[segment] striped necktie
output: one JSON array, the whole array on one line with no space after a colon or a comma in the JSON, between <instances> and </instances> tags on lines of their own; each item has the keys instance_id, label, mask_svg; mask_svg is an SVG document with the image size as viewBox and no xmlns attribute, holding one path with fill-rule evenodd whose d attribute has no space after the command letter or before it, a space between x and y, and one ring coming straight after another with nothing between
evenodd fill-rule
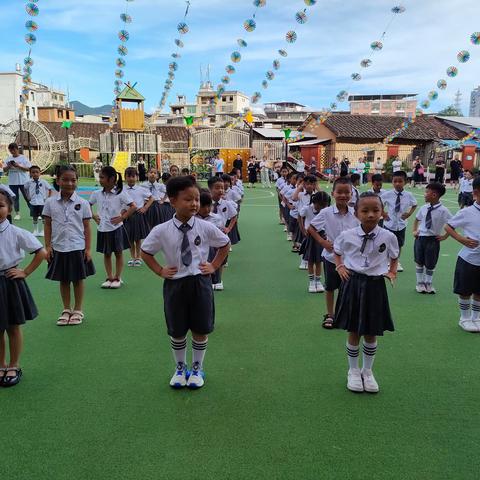
<instances>
[{"instance_id":1,"label":"striped necktie","mask_svg":"<svg viewBox=\"0 0 480 480\"><path fill-rule=\"evenodd\" d=\"M219 202L217 201L218 202L214 202L213 207L213 213L216 214L218 213L218 210Z\"/></svg>"},{"instance_id":2,"label":"striped necktie","mask_svg":"<svg viewBox=\"0 0 480 480\"><path fill-rule=\"evenodd\" d=\"M431 205L428 209L425 221L425 225L426 229L430 230L433 226L432 211L436 208L438 207Z\"/></svg>"},{"instance_id":3,"label":"striped necktie","mask_svg":"<svg viewBox=\"0 0 480 480\"><path fill-rule=\"evenodd\" d=\"M400 212L401 208L401 200L402 192L397 192L397 196L395 206L395 212L398 213Z\"/></svg>"},{"instance_id":4,"label":"striped necktie","mask_svg":"<svg viewBox=\"0 0 480 480\"><path fill-rule=\"evenodd\" d=\"M34 180L35 184L35 193L37 196L40 192L39 180L37 179L38 180Z\"/></svg>"},{"instance_id":5,"label":"striped necktie","mask_svg":"<svg viewBox=\"0 0 480 480\"><path fill-rule=\"evenodd\" d=\"M181 257L183 265L187 267L191 265L192 261L192 254L188 237L188 233L192 227L186 223L177 228L183 233L183 238L181 248Z\"/></svg>"}]
</instances>

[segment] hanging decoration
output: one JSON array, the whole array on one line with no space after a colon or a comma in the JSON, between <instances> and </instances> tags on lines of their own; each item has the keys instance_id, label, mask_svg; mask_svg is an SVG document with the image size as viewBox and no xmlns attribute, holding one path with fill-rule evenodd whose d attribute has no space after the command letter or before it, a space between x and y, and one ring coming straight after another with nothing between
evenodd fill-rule
<instances>
[{"instance_id":1,"label":"hanging decoration","mask_svg":"<svg viewBox=\"0 0 480 480\"><path fill-rule=\"evenodd\" d=\"M468 141L473 139L476 138L480 138L480 129L474 129L467 135L458 141L453 143L452 144L441 147L437 147L436 150L437 153L441 153L462 148Z\"/></svg>"},{"instance_id":2,"label":"hanging decoration","mask_svg":"<svg viewBox=\"0 0 480 480\"><path fill-rule=\"evenodd\" d=\"M169 71L167 75L167 80L165 83L163 92L159 103L158 110L160 112L162 111L166 104L170 91L173 86L173 81L175 77L174 71L175 73L177 71L179 66L177 61L169 63ZM186 9L182 21L178 23L177 28L178 33L182 36L188 34L190 29L186 21L190 11L191 2L186 0ZM176 38L174 41L175 46L177 47L175 52L172 53L172 58L177 59L181 58L180 50L184 48L184 42L180 38Z\"/></svg>"}]
</instances>

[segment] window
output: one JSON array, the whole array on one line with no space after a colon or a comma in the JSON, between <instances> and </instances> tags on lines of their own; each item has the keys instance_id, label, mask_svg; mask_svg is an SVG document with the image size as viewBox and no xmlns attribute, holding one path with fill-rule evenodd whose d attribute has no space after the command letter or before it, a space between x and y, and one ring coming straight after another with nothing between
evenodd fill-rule
<instances>
[{"instance_id":1,"label":"window","mask_svg":"<svg viewBox=\"0 0 480 480\"><path fill-rule=\"evenodd\" d=\"M32 107L32 116L35 117L36 113L35 107Z\"/></svg>"},{"instance_id":2,"label":"window","mask_svg":"<svg viewBox=\"0 0 480 480\"><path fill-rule=\"evenodd\" d=\"M67 109L66 114L66 119L69 120L70 118L70 113Z\"/></svg>"},{"instance_id":3,"label":"window","mask_svg":"<svg viewBox=\"0 0 480 480\"><path fill-rule=\"evenodd\" d=\"M30 116L30 107L28 106L26 106L26 117L29 118Z\"/></svg>"},{"instance_id":4,"label":"window","mask_svg":"<svg viewBox=\"0 0 480 480\"><path fill-rule=\"evenodd\" d=\"M57 110L57 112L58 118L64 119L63 118L63 111L61 110Z\"/></svg>"},{"instance_id":5,"label":"window","mask_svg":"<svg viewBox=\"0 0 480 480\"><path fill-rule=\"evenodd\" d=\"M31 92L30 92L32 100L33 102L35 99L35 95L33 91Z\"/></svg>"},{"instance_id":6,"label":"window","mask_svg":"<svg viewBox=\"0 0 480 480\"><path fill-rule=\"evenodd\" d=\"M230 102L233 102L233 96L230 96L229 99Z\"/></svg>"}]
</instances>

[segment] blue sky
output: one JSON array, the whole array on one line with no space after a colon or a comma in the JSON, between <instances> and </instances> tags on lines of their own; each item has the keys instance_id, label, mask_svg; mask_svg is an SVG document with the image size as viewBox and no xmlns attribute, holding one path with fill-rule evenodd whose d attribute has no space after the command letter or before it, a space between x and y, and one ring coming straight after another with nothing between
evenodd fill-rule
<instances>
[{"instance_id":1,"label":"blue sky","mask_svg":"<svg viewBox=\"0 0 480 480\"><path fill-rule=\"evenodd\" d=\"M378 39L391 16L390 10L396 3L383 0L318 0L315 6L308 9L309 19L305 25L296 24L295 12L305 9L304 0L267 0L267 6L257 11L257 29L249 34L242 28L243 21L251 17L254 10L251 0L192 0L188 21L190 32L181 37L185 44L169 102L180 92L193 101L200 79L200 65L210 65L213 83L218 84L238 39L244 38L248 43L229 88L238 89L250 95L255 91L262 91L262 102L291 100L318 108L330 105L339 90L347 89L352 93L384 93L401 92L418 93L423 97L434 88L438 79L446 78L445 69L451 65L459 66L460 73L441 94L431 111L452 103L458 88L463 94L463 110L467 113L470 91L480 84L480 47L470 44L469 35L480 28L478 0L435 1L431 0L407 0L399 3L408 9L395 19L386 36L383 51L375 54L370 69L361 69L358 62L370 54L369 43ZM34 19L40 26L32 55L35 61L32 79L69 90L71 99L95 106L111 102L118 42L117 33L122 27L120 16L127 3L123 0L39 0L40 15ZM147 99L147 110L152 110L160 99L177 33L176 27L185 12L185 0L135 0L127 4L134 22L127 27L130 33L125 80L138 82L138 88ZM21 0L2 0L0 7L2 22L0 57L0 71L12 71L16 62L22 62L27 50L24 23L28 18ZM277 49L286 47L289 53L268 90L262 90L261 83L277 56ZM456 59L457 51L468 49L473 56L468 63L459 65ZM294 29L298 35L297 43L286 45L285 32ZM359 71L364 75L363 81L351 83L350 74Z\"/></svg>"}]
</instances>

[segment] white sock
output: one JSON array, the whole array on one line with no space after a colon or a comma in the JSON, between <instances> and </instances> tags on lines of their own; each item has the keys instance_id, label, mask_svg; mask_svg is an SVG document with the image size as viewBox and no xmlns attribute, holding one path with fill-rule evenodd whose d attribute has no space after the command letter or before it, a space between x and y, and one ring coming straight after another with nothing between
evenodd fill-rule
<instances>
[{"instance_id":1,"label":"white sock","mask_svg":"<svg viewBox=\"0 0 480 480\"><path fill-rule=\"evenodd\" d=\"M177 364L181 363L185 365L186 363L186 346L187 344L186 337L180 338L175 338L171 337L171 347L175 362Z\"/></svg>"},{"instance_id":2,"label":"white sock","mask_svg":"<svg viewBox=\"0 0 480 480\"><path fill-rule=\"evenodd\" d=\"M466 321L471 319L470 303L471 305L470 299L463 299L459 297L458 300L461 316L461 321Z\"/></svg>"},{"instance_id":3,"label":"white sock","mask_svg":"<svg viewBox=\"0 0 480 480\"><path fill-rule=\"evenodd\" d=\"M359 367L359 345L355 346L351 345L347 342L346 346L347 350L347 355L349 367L351 369L358 369Z\"/></svg>"},{"instance_id":4,"label":"white sock","mask_svg":"<svg viewBox=\"0 0 480 480\"><path fill-rule=\"evenodd\" d=\"M472 301L471 310L472 310L471 319L475 321L479 321L480 319L480 301L474 300Z\"/></svg>"},{"instance_id":5,"label":"white sock","mask_svg":"<svg viewBox=\"0 0 480 480\"><path fill-rule=\"evenodd\" d=\"M33 222L33 231L36 232L38 231L38 224L37 222Z\"/></svg>"},{"instance_id":6,"label":"white sock","mask_svg":"<svg viewBox=\"0 0 480 480\"><path fill-rule=\"evenodd\" d=\"M433 278L434 270L431 270L425 269L425 284L430 285L432 284Z\"/></svg>"},{"instance_id":7,"label":"white sock","mask_svg":"<svg viewBox=\"0 0 480 480\"><path fill-rule=\"evenodd\" d=\"M366 369L370 370L372 369L377 349L377 342L372 343L368 343L364 341L363 344L363 368Z\"/></svg>"},{"instance_id":8,"label":"white sock","mask_svg":"<svg viewBox=\"0 0 480 480\"><path fill-rule=\"evenodd\" d=\"M207 347L208 341L208 339L203 342L199 342L192 339L192 364L198 362L201 368L203 365L204 359Z\"/></svg>"},{"instance_id":9,"label":"white sock","mask_svg":"<svg viewBox=\"0 0 480 480\"><path fill-rule=\"evenodd\" d=\"M319 276L315 276L315 282L318 283L321 281L321 277Z\"/></svg>"},{"instance_id":10,"label":"white sock","mask_svg":"<svg viewBox=\"0 0 480 480\"><path fill-rule=\"evenodd\" d=\"M313 274L309 274L308 276L310 284L311 282L312 284L315 280L315 278Z\"/></svg>"},{"instance_id":11,"label":"white sock","mask_svg":"<svg viewBox=\"0 0 480 480\"><path fill-rule=\"evenodd\" d=\"M425 282L424 273L424 267L422 266L418 266L417 264L416 269L416 273L417 285L423 284Z\"/></svg>"}]
</instances>

